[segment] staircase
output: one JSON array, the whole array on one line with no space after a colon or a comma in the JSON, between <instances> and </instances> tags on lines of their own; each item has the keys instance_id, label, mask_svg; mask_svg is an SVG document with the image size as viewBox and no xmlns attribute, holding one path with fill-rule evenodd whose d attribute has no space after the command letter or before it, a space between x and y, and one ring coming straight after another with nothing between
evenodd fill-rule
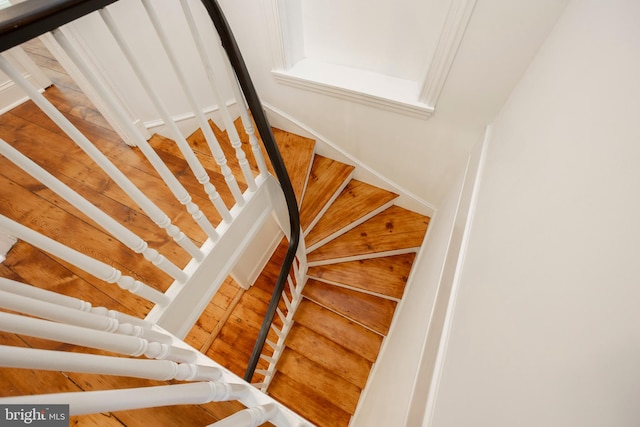
<instances>
[{"instance_id":1,"label":"staircase","mask_svg":"<svg viewBox=\"0 0 640 427\"><path fill-rule=\"evenodd\" d=\"M276 129L272 130L281 150L299 205L305 252L298 254L296 268L301 272L284 292L289 301L296 299L296 311L283 302L280 309L293 319L278 315L252 381L270 396L319 426L348 426L391 325L414 261L428 228L429 218L397 205L398 194L363 182L357 168L318 154L313 140ZM56 126L30 101L0 117L1 137L112 218L116 218L164 254L181 272L193 261L179 244L153 223L141 209ZM92 218L0 155L0 213L114 268L163 294L176 283L169 272L159 270L97 226ZM255 283L245 291L229 275L183 341L239 376L243 375L268 306L288 243L284 237ZM90 137L92 144L165 211L172 221L199 249L207 244L209 236L175 200L140 151L125 144L63 72L54 65L54 85L45 95L82 133ZM19 240L0 267L2 277L74 297L142 319L154 307L151 302L101 280L75 265ZM173 384L179 380L159 381L88 373L0 368L0 379L4 390L0 397L76 391L92 391ZM208 425L244 408L238 401L194 405L95 413L71 419L77 425ZM192 174L174 141L156 134L148 142L215 227L225 223L198 181ZM249 179L241 167L226 132L210 121L242 196L260 171L249 147L249 138L238 120L236 125L250 165ZM230 177L222 174L200 130L186 140L218 190L223 204L233 207L238 195L226 185ZM93 350L25 334L0 332L0 345L112 356L108 351ZM290 331L285 340L281 329Z\"/></svg>"},{"instance_id":2,"label":"staircase","mask_svg":"<svg viewBox=\"0 0 640 427\"><path fill-rule=\"evenodd\" d=\"M314 153L314 141L274 128L274 133L293 183L300 206L300 214L308 262L307 277L302 301L294 317L294 322L267 392L276 399L319 426L347 426L355 410L358 400L392 322L395 310L401 299L416 253L422 244L429 222L428 217L395 205L396 194L353 178L355 167ZM287 247L283 240L253 287L244 292L229 278L222 296L217 296L185 340L238 375L243 375ZM198 131L188 139L194 148L201 144L202 134ZM272 342L278 341L273 330L269 337ZM263 359L258 367L264 369L268 365ZM214 126L215 133L223 138L224 134ZM254 381L259 382L264 378L256 373ZM248 142L245 134L243 144Z\"/></svg>"}]
</instances>

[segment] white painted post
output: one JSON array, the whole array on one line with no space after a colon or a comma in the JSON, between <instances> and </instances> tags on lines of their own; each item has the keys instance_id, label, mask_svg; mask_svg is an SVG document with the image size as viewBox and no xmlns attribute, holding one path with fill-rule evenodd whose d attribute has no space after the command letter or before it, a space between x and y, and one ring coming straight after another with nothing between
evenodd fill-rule
<instances>
[{"instance_id":1,"label":"white painted post","mask_svg":"<svg viewBox=\"0 0 640 427\"><path fill-rule=\"evenodd\" d=\"M220 379L222 375L222 370L216 367L175 362L167 360L160 360L138 359L70 352L17 347L0 345L0 366L12 368L59 371L122 376L163 381L167 380L192 381L215 381Z\"/></svg>"},{"instance_id":2,"label":"white painted post","mask_svg":"<svg viewBox=\"0 0 640 427\"><path fill-rule=\"evenodd\" d=\"M170 300L166 295L137 280L130 276L125 276L117 269L68 247L4 216L0 215L0 232L3 230L67 262L108 283L116 283L122 288L140 296L161 306L165 306L169 304Z\"/></svg>"},{"instance_id":3,"label":"white painted post","mask_svg":"<svg viewBox=\"0 0 640 427\"><path fill-rule=\"evenodd\" d=\"M171 118L167 110L151 86L136 57L124 39L122 35L108 10L105 8L99 11L100 15L128 61L142 86L161 116L163 120L170 130L173 138L198 181L203 186L206 193L222 217L225 222L232 222L232 217L228 209L224 203L215 187L211 182L209 177L206 171L183 136L175 123Z\"/></svg>"}]
</instances>

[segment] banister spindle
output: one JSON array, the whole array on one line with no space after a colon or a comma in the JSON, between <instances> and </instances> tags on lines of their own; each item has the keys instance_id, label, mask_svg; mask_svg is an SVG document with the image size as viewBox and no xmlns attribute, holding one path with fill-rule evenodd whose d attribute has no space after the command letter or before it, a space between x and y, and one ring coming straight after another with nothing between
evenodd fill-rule
<instances>
[{"instance_id":1,"label":"banister spindle","mask_svg":"<svg viewBox=\"0 0 640 427\"><path fill-rule=\"evenodd\" d=\"M220 94L219 84L213 69L212 62L205 48L195 22L192 11L188 4L187 0L180 0L181 5L201 61L207 76L211 90L218 105L226 128L229 139L236 152L236 156L246 181L251 191L255 191L256 187L255 181L241 143L239 135L232 119L225 101ZM259 155L254 154L260 171L262 174L261 161L264 165L264 159L258 146ZM223 55L218 42L216 50L219 56ZM239 100L238 103L243 105L243 101ZM225 74L224 68L220 73Z\"/></svg>"},{"instance_id":2,"label":"banister spindle","mask_svg":"<svg viewBox=\"0 0 640 427\"><path fill-rule=\"evenodd\" d=\"M29 174L38 180L94 221L114 237L133 251L142 254L145 258L174 279L184 283L188 276L179 268L156 250L149 248L148 243L98 208L68 186L0 138L0 153Z\"/></svg>"},{"instance_id":3,"label":"banister spindle","mask_svg":"<svg viewBox=\"0 0 640 427\"><path fill-rule=\"evenodd\" d=\"M168 216L153 202L130 180L101 152L59 111L32 85L25 78L15 67L10 64L2 54L0 58L0 68L18 85L22 88L36 105L50 118L95 162L106 172L131 199L135 201L154 223L167 232L180 246L184 247L187 241L194 245L177 226L173 225Z\"/></svg>"},{"instance_id":4,"label":"banister spindle","mask_svg":"<svg viewBox=\"0 0 640 427\"><path fill-rule=\"evenodd\" d=\"M3 229L18 238L55 256L67 262L108 283L115 283L123 289L127 290L161 306L167 305L170 301L169 297L155 289L129 276L122 275L121 271L117 269L58 242L8 218L0 214L0 229Z\"/></svg>"},{"instance_id":5,"label":"banister spindle","mask_svg":"<svg viewBox=\"0 0 640 427\"><path fill-rule=\"evenodd\" d=\"M273 404L267 404L244 409L235 413L219 421L209 425L208 427L256 427L270 420L277 413L277 407Z\"/></svg>"},{"instance_id":6,"label":"banister spindle","mask_svg":"<svg viewBox=\"0 0 640 427\"><path fill-rule=\"evenodd\" d=\"M125 113L125 110L115 96L90 68L83 57L60 29L52 31L53 36L103 100L110 108L123 128L124 128L167 186L175 197L186 209L201 228L212 240L217 241L219 236L216 230L209 220L192 200L191 196L148 142L137 127L132 124ZM195 245L191 245L186 248L191 256L198 260L202 259L204 255Z\"/></svg>"},{"instance_id":7,"label":"banister spindle","mask_svg":"<svg viewBox=\"0 0 640 427\"><path fill-rule=\"evenodd\" d=\"M139 326L126 323L122 323L115 319L80 310L75 310L55 304L8 292L0 291L0 308L2 308L61 323L80 326L86 328L140 337L152 341L164 343L172 343L172 337L151 329L146 329Z\"/></svg>"},{"instance_id":8,"label":"banister spindle","mask_svg":"<svg viewBox=\"0 0 640 427\"><path fill-rule=\"evenodd\" d=\"M238 104L241 121L247 135L248 135L251 148L258 165L260 173L263 175L269 174L268 169L253 126L253 122L249 114L247 105L238 81L235 77L234 71L226 55L221 53L221 56L226 67L230 85L234 93L235 98Z\"/></svg>"},{"instance_id":9,"label":"banister spindle","mask_svg":"<svg viewBox=\"0 0 640 427\"><path fill-rule=\"evenodd\" d=\"M104 413L163 406L195 404L203 404L215 401L240 400L247 396L249 386L216 382L197 382L195 383L101 391L91 391L35 395L0 398L0 404L27 404L31 405L48 404L70 404L70 416L97 413Z\"/></svg>"},{"instance_id":10,"label":"banister spindle","mask_svg":"<svg viewBox=\"0 0 640 427\"><path fill-rule=\"evenodd\" d=\"M68 309L79 310L118 320L119 322L128 323L147 329L151 329L153 325L151 322L114 310L109 310L104 307L93 307L91 303L74 297L72 297L5 278L0 278L0 290L54 304Z\"/></svg>"},{"instance_id":11,"label":"banister spindle","mask_svg":"<svg viewBox=\"0 0 640 427\"><path fill-rule=\"evenodd\" d=\"M169 380L190 381L215 381L221 378L222 370L216 367L185 363L179 363L167 360L138 359L70 352L17 347L0 345L0 366L14 368L61 371L108 375L124 376L163 381Z\"/></svg>"},{"instance_id":12,"label":"banister spindle","mask_svg":"<svg viewBox=\"0 0 640 427\"><path fill-rule=\"evenodd\" d=\"M106 8L100 9L99 13L113 37L128 61L142 86L160 115L162 119L168 127L183 156L200 184L202 184L207 195L225 222L232 222L232 216L217 190L211 181L208 174L171 117L163 103L150 85L148 80L138 60L125 40L108 10Z\"/></svg>"},{"instance_id":13,"label":"banister spindle","mask_svg":"<svg viewBox=\"0 0 640 427\"><path fill-rule=\"evenodd\" d=\"M11 313L0 312L0 330L12 333L19 334L97 349L133 356L145 355L146 357L191 363L196 359L197 353L193 350L189 350L133 336L116 334L82 327L23 316Z\"/></svg>"},{"instance_id":14,"label":"banister spindle","mask_svg":"<svg viewBox=\"0 0 640 427\"><path fill-rule=\"evenodd\" d=\"M227 184L232 193L237 204L242 207L245 203L245 199L231 170L227 164L227 160L223 151L200 107L181 67L170 45L165 31L159 20L157 15L149 0L142 0L143 5L169 60L193 112L194 112L209 148L224 177ZM252 191L256 189L252 174L250 174L247 183Z\"/></svg>"}]
</instances>

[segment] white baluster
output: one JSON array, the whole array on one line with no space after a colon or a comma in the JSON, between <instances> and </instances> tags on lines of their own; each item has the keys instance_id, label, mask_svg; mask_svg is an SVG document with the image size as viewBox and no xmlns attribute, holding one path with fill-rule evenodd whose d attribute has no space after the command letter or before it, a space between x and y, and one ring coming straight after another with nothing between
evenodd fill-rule
<instances>
[{"instance_id":1,"label":"white baluster","mask_svg":"<svg viewBox=\"0 0 640 427\"><path fill-rule=\"evenodd\" d=\"M83 58L60 30L56 29L52 33L54 37L84 75L99 95L114 113L121 126L126 130L136 145L143 153L178 201L186 208L196 222L212 240L217 241L219 235L213 226L195 203L185 188L178 180L147 141L138 128L129 121L125 111L111 91L107 89L104 83L90 69ZM188 239L186 248L191 256L198 260L202 259L205 255Z\"/></svg>"},{"instance_id":2,"label":"white baluster","mask_svg":"<svg viewBox=\"0 0 640 427\"><path fill-rule=\"evenodd\" d=\"M266 341L265 339L265 344L269 345L273 350L274 348L274 350L278 348L278 345L274 343L268 339Z\"/></svg>"},{"instance_id":3,"label":"white baluster","mask_svg":"<svg viewBox=\"0 0 640 427\"><path fill-rule=\"evenodd\" d=\"M219 107L227 132L229 139L236 151L236 156L246 181L251 191L255 191L256 187L255 181L245 154L242 148L240 138L230 114L225 101L220 95L219 85L214 72L211 59L207 53L199 33L191 10L186 0L180 0L183 11L185 16L208 79L215 99ZM259 154L256 158L261 174L263 169L260 166L260 160L264 165L264 160L258 147ZM225 74L225 70L221 70L221 74ZM220 55L220 50L218 46L217 50ZM266 172L266 164L264 169Z\"/></svg>"},{"instance_id":4,"label":"white baluster","mask_svg":"<svg viewBox=\"0 0 640 427\"><path fill-rule=\"evenodd\" d=\"M253 126L253 122L249 115L246 103L240 87L226 54L221 54L226 65L227 71L229 78L230 84L234 93L235 98L238 104L241 120L245 129L245 131L249 137L250 144L259 168L261 174L266 175L268 171L264 157L257 138L255 134L255 130Z\"/></svg>"},{"instance_id":5,"label":"white baluster","mask_svg":"<svg viewBox=\"0 0 640 427\"><path fill-rule=\"evenodd\" d=\"M100 279L109 283L117 283L121 288L129 291L157 304L165 307L170 301L169 297L155 289L129 276L125 276L118 270L104 263L79 252L35 231L4 216L0 215L0 228L22 240L72 264L82 269L92 275Z\"/></svg>"},{"instance_id":6,"label":"white baluster","mask_svg":"<svg viewBox=\"0 0 640 427\"><path fill-rule=\"evenodd\" d=\"M70 415L78 415L107 412L113 412L136 409L165 406L189 404L202 404L214 401L223 401L240 399L248 393L247 386L212 382L200 382L196 383L124 389L115 390L46 394L0 398L0 404L28 404L32 405L45 404L70 404Z\"/></svg>"},{"instance_id":7,"label":"white baluster","mask_svg":"<svg viewBox=\"0 0 640 427\"><path fill-rule=\"evenodd\" d=\"M0 367L74 372L106 375L124 376L154 380L205 381L214 381L220 379L222 375L222 370L216 367L174 362L167 360L155 360L127 358L80 353L5 346L0 345Z\"/></svg>"},{"instance_id":8,"label":"white baluster","mask_svg":"<svg viewBox=\"0 0 640 427\"><path fill-rule=\"evenodd\" d=\"M8 332L40 338L113 352L133 356L145 355L146 357L171 360L177 362L193 362L197 356L197 352L157 342L151 342L142 338L106 332L39 319L22 316L15 314L0 312L0 330Z\"/></svg>"},{"instance_id":9,"label":"white baluster","mask_svg":"<svg viewBox=\"0 0 640 427\"><path fill-rule=\"evenodd\" d=\"M0 138L0 153L35 178L41 182L94 221L118 240L135 252L140 253L149 261L176 280L183 282L187 280L187 275L179 268L156 250L150 249L145 241L105 213L54 176Z\"/></svg>"},{"instance_id":10,"label":"white baluster","mask_svg":"<svg viewBox=\"0 0 640 427\"><path fill-rule=\"evenodd\" d=\"M282 333L275 325L271 324L271 329L275 332L278 337L278 338L282 338Z\"/></svg>"},{"instance_id":11,"label":"white baluster","mask_svg":"<svg viewBox=\"0 0 640 427\"><path fill-rule=\"evenodd\" d=\"M168 127L175 141L198 181L204 188L211 201L225 221L232 222L232 217L228 209L222 200L214 185L210 182L210 178L204 168L183 136L156 93L150 85L136 57L126 42L110 14L107 9L101 9L99 12L110 32L118 44L141 84L163 120Z\"/></svg>"},{"instance_id":12,"label":"white baluster","mask_svg":"<svg viewBox=\"0 0 640 427\"><path fill-rule=\"evenodd\" d=\"M295 286L291 277L291 275L290 274L287 278L288 286L289 284L289 289L292 295L292 298L295 298L296 294L296 291Z\"/></svg>"},{"instance_id":13,"label":"white baluster","mask_svg":"<svg viewBox=\"0 0 640 427\"><path fill-rule=\"evenodd\" d=\"M0 55L0 68L18 85L22 88L36 105L48 116L95 162L116 182L129 197L136 202L149 217L181 246L189 239L176 226L172 224L168 216L156 205L138 188L102 153L58 110L6 60L5 56Z\"/></svg>"},{"instance_id":14,"label":"white baluster","mask_svg":"<svg viewBox=\"0 0 640 427\"><path fill-rule=\"evenodd\" d=\"M193 92L187 82L187 79L183 71L170 46L166 33L159 21L158 17L149 0L142 0L143 5L150 19L168 57L190 105L197 119L202 130L208 145L232 193L237 204L242 207L245 203L245 199L231 170L227 164L227 161L218 141L213 132L209 123L202 112L202 108L198 104ZM253 192L256 189L253 177L249 169L249 177L250 181L246 181Z\"/></svg>"},{"instance_id":15,"label":"white baluster","mask_svg":"<svg viewBox=\"0 0 640 427\"><path fill-rule=\"evenodd\" d=\"M115 319L84 311L71 309L51 303L3 291L0 291L0 307L13 311L26 314L57 322L80 326L91 329L139 337L155 342L168 343L172 343L172 337L157 331L126 323L122 323Z\"/></svg>"},{"instance_id":16,"label":"white baluster","mask_svg":"<svg viewBox=\"0 0 640 427\"><path fill-rule=\"evenodd\" d=\"M121 322L128 323L147 329L151 329L153 324L151 322L113 310L109 310L104 307L92 307L92 304L83 300L54 292L8 279L4 278L0 278L0 290L47 302L68 308L87 312L116 319Z\"/></svg>"},{"instance_id":17,"label":"white baluster","mask_svg":"<svg viewBox=\"0 0 640 427\"><path fill-rule=\"evenodd\" d=\"M209 427L256 427L270 420L276 413L278 409L274 404L266 404L263 405L245 409L235 413L219 421L209 425Z\"/></svg>"}]
</instances>

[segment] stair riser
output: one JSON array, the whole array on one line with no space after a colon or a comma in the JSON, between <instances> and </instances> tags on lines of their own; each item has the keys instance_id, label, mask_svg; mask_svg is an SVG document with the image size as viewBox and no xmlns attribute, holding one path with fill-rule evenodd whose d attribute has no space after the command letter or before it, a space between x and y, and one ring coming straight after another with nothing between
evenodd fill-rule
<instances>
[{"instance_id":1,"label":"stair riser","mask_svg":"<svg viewBox=\"0 0 640 427\"><path fill-rule=\"evenodd\" d=\"M370 259L391 256L407 254L412 253L417 253L420 248L418 247L414 247L412 248L408 248L391 251L360 255L351 257L347 257L308 262L308 267L312 267L317 266L334 264L338 263L354 261Z\"/></svg>"},{"instance_id":2,"label":"stair riser","mask_svg":"<svg viewBox=\"0 0 640 427\"><path fill-rule=\"evenodd\" d=\"M335 286L354 291L369 295L375 296L377 297L386 299L397 302L400 302L401 299L392 297L382 294L374 292L369 291L365 289L354 287L337 282L332 281L310 275L309 274L308 278Z\"/></svg>"},{"instance_id":3,"label":"stair riser","mask_svg":"<svg viewBox=\"0 0 640 427\"><path fill-rule=\"evenodd\" d=\"M305 230L303 230L303 235L306 237L311 230L313 228L326 212L334 201L335 201L342 192L349 182L353 175L353 171L344 182L337 190L331 198L325 205L319 213L313 220ZM316 247L320 246L327 242L321 242L313 247ZM325 241L329 241L329 239Z\"/></svg>"}]
</instances>

